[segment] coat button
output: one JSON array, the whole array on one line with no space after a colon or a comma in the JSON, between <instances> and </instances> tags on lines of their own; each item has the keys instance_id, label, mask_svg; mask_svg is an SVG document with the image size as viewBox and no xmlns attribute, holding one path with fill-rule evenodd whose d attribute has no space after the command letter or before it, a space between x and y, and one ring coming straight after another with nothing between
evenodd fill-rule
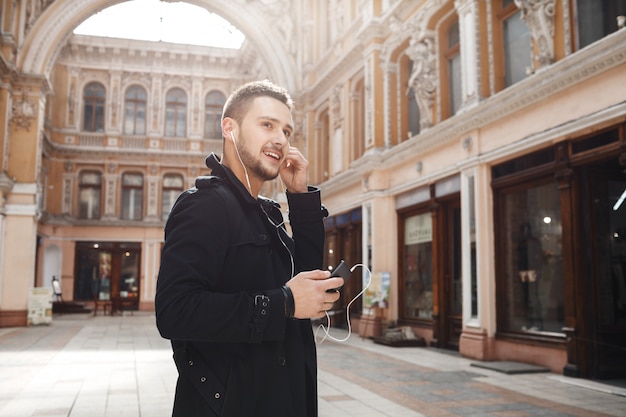
<instances>
[{"instance_id":1,"label":"coat button","mask_svg":"<svg viewBox=\"0 0 626 417\"><path fill-rule=\"evenodd\" d=\"M190 365L188 366L193 366L193 360L189 360L188 364Z\"/></svg>"},{"instance_id":2,"label":"coat button","mask_svg":"<svg viewBox=\"0 0 626 417\"><path fill-rule=\"evenodd\" d=\"M263 234L260 234L259 236L260 240L264 241L267 240L267 235Z\"/></svg>"},{"instance_id":3,"label":"coat button","mask_svg":"<svg viewBox=\"0 0 626 417\"><path fill-rule=\"evenodd\" d=\"M281 356L280 358L279 356L279 363L281 366L285 366L286 364L286 358Z\"/></svg>"},{"instance_id":4,"label":"coat button","mask_svg":"<svg viewBox=\"0 0 626 417\"><path fill-rule=\"evenodd\" d=\"M219 392L217 392L214 394L214 398L216 399L219 399L221 396Z\"/></svg>"},{"instance_id":5,"label":"coat button","mask_svg":"<svg viewBox=\"0 0 626 417\"><path fill-rule=\"evenodd\" d=\"M200 380L202 383L206 382L206 380L207 378L203 376L203 377L200 378Z\"/></svg>"}]
</instances>

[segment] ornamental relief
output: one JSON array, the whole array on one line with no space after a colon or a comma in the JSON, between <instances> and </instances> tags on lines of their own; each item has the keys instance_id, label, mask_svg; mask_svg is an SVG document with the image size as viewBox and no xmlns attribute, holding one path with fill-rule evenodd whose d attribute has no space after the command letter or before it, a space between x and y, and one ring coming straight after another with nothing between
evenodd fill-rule
<instances>
[{"instance_id":1,"label":"ornamental relief","mask_svg":"<svg viewBox=\"0 0 626 417\"><path fill-rule=\"evenodd\" d=\"M24 31L25 37L30 31L38 19L41 15L55 0L26 0L26 15Z\"/></svg>"},{"instance_id":2,"label":"ornamental relief","mask_svg":"<svg viewBox=\"0 0 626 417\"><path fill-rule=\"evenodd\" d=\"M28 98L28 90L22 89L21 94L15 94L16 97L12 100L11 115L11 123L15 124L16 127L26 129L24 130L29 131L31 124L36 117L36 103Z\"/></svg>"},{"instance_id":3,"label":"ornamental relief","mask_svg":"<svg viewBox=\"0 0 626 417\"><path fill-rule=\"evenodd\" d=\"M521 11L521 18L529 27L532 39L535 41L538 51L534 58L540 68L554 63L554 28L555 6L555 0L514 0L515 4Z\"/></svg>"}]
</instances>

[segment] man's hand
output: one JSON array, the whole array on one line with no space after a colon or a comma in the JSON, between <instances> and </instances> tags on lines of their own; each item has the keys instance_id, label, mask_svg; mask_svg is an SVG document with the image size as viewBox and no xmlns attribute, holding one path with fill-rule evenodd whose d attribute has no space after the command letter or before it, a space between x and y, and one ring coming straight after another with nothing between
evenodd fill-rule
<instances>
[{"instance_id":1,"label":"man's hand","mask_svg":"<svg viewBox=\"0 0 626 417\"><path fill-rule=\"evenodd\" d=\"M320 318L324 316L326 312L331 309L333 304L339 299L340 295L338 291L327 292L327 290L335 289L341 287L344 281L339 277L330 278L330 271L313 270L299 273L285 284L292 290L295 306L295 312L294 317L299 319L316 318Z\"/></svg>"},{"instance_id":2,"label":"man's hand","mask_svg":"<svg viewBox=\"0 0 626 417\"><path fill-rule=\"evenodd\" d=\"M297 148L290 146L287 155L280 168L279 173L282 181L287 189L290 193L303 193L308 191L308 162Z\"/></svg>"}]
</instances>

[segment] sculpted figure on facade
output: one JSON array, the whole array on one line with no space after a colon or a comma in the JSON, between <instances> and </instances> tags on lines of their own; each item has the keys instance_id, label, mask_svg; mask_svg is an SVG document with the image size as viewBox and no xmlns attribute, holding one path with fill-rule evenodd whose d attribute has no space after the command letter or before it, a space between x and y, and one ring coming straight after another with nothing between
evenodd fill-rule
<instances>
[{"instance_id":1,"label":"sculpted figure on facade","mask_svg":"<svg viewBox=\"0 0 626 417\"><path fill-rule=\"evenodd\" d=\"M555 0L514 0L515 4L521 11L521 18L528 26L532 36L537 46L537 52L535 59L541 67L554 63L554 27L555 5Z\"/></svg>"},{"instance_id":2,"label":"sculpted figure on facade","mask_svg":"<svg viewBox=\"0 0 626 417\"><path fill-rule=\"evenodd\" d=\"M414 90L415 96L420 113L420 127L423 129L431 127L433 123L433 105L438 83L435 71L436 60L432 38L425 36L422 40L411 39L407 52L408 56L413 62L413 69L409 79L407 93L410 88Z\"/></svg>"}]
</instances>

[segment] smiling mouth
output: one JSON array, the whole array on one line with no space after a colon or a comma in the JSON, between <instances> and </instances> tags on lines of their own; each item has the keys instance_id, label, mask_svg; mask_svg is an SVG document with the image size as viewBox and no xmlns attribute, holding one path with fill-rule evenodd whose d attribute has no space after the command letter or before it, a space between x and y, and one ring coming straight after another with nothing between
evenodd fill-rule
<instances>
[{"instance_id":1,"label":"smiling mouth","mask_svg":"<svg viewBox=\"0 0 626 417\"><path fill-rule=\"evenodd\" d=\"M279 153L274 152L270 151L264 151L264 155L269 156L267 157L274 158L276 161L280 161L281 157Z\"/></svg>"}]
</instances>

